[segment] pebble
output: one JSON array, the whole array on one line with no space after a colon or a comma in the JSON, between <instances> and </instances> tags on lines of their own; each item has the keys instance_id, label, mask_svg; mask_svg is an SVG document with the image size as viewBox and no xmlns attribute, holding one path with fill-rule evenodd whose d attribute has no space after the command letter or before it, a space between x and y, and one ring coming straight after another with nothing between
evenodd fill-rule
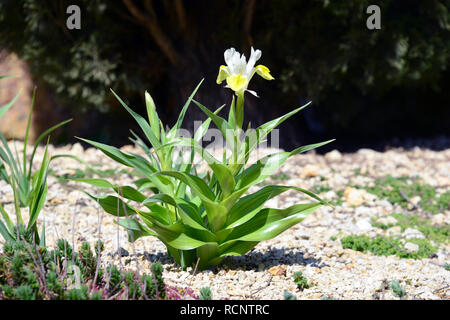
<instances>
[{"instance_id":1,"label":"pebble","mask_svg":"<svg viewBox=\"0 0 450 320\"><path fill-rule=\"evenodd\" d=\"M356 225L360 231L369 231L373 229L373 228L369 220L365 219L361 219L357 221Z\"/></svg>"},{"instance_id":2,"label":"pebble","mask_svg":"<svg viewBox=\"0 0 450 320\"><path fill-rule=\"evenodd\" d=\"M384 225L395 224L398 222L394 217L390 216L387 217L378 219L377 222Z\"/></svg>"},{"instance_id":3,"label":"pebble","mask_svg":"<svg viewBox=\"0 0 450 320\"><path fill-rule=\"evenodd\" d=\"M306 165L301 172L301 176L305 178L308 178L315 177L319 176L319 170L317 166L313 165Z\"/></svg>"},{"instance_id":4,"label":"pebble","mask_svg":"<svg viewBox=\"0 0 450 320\"><path fill-rule=\"evenodd\" d=\"M437 214L433 216L432 216L431 220L432 224L437 225L441 225L445 223L446 223L446 216L444 214L440 213L441 214Z\"/></svg>"},{"instance_id":5,"label":"pebble","mask_svg":"<svg viewBox=\"0 0 450 320\"><path fill-rule=\"evenodd\" d=\"M416 244L410 242L406 242L404 246L408 253L414 253L418 251L419 250L419 246Z\"/></svg>"},{"instance_id":6,"label":"pebble","mask_svg":"<svg viewBox=\"0 0 450 320\"><path fill-rule=\"evenodd\" d=\"M407 239L411 239L415 238L420 239L424 239L425 237L425 235L421 232L415 229L411 228L407 228L403 233L403 236Z\"/></svg>"},{"instance_id":7,"label":"pebble","mask_svg":"<svg viewBox=\"0 0 450 320\"><path fill-rule=\"evenodd\" d=\"M389 235L400 235L401 233L401 227L399 226L394 226L386 230L386 233Z\"/></svg>"},{"instance_id":8,"label":"pebble","mask_svg":"<svg viewBox=\"0 0 450 320\"><path fill-rule=\"evenodd\" d=\"M325 154L325 159L330 162L340 162L342 159L342 155L338 150L334 150Z\"/></svg>"}]
</instances>

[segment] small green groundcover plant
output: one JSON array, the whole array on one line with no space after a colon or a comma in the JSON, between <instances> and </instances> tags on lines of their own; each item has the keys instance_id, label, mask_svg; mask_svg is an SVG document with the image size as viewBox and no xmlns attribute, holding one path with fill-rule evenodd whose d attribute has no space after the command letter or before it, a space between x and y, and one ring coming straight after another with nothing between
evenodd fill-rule
<instances>
[{"instance_id":1,"label":"small green groundcover plant","mask_svg":"<svg viewBox=\"0 0 450 320\"><path fill-rule=\"evenodd\" d=\"M132 185L119 186L104 179L76 179L83 182L112 191L112 193L97 195L87 194L93 199L108 213L121 218L118 223L127 229L130 241L146 236L154 236L163 242L176 262L183 267L194 266L201 270L219 264L226 255L243 255L259 242L273 238L304 219L307 215L326 203L310 191L294 186L267 185L255 192L248 193L251 187L257 185L276 172L289 157L325 145L333 140L305 146L289 152L280 152L269 155L249 164L250 155L268 136L276 127L305 107L306 105L253 129L249 123L247 129L243 129L244 111L244 93L257 94L248 89L249 80L256 74L267 80L274 80L267 67L255 64L261 56L261 51L252 49L249 60L232 48L225 51L224 57L227 65L220 67L217 83L226 82L226 87L234 91L227 119L218 115L225 105L212 111L193 98L201 83L195 89L185 104L174 127L166 130L159 118L152 97L146 91L147 120L132 110L113 92L121 104L136 120L150 146L139 136L133 132L132 140L147 156L122 151L117 148L86 139L80 139L99 149L110 158L138 172L142 176ZM181 136L181 125L188 107L192 101L209 117L197 129L193 137ZM294 205L283 209L263 207L267 201L289 190L294 190L310 196L315 201ZM220 135L226 143L221 159L216 159L202 144L202 139L209 129L211 122L215 124ZM199 173L198 166L203 163L208 164L208 170Z\"/></svg>"},{"instance_id":2,"label":"small green groundcover plant","mask_svg":"<svg viewBox=\"0 0 450 320\"><path fill-rule=\"evenodd\" d=\"M58 240L56 249L52 251L24 240L6 242L0 257L0 300L131 300L164 300L199 299L192 289L169 286L164 283L162 276L163 269L160 263L153 263L150 274L140 274L134 271L123 271L111 263L105 268L101 267L100 261L104 243L98 240L93 251L88 242L83 242L79 252L75 252L66 240Z\"/></svg>"}]
</instances>

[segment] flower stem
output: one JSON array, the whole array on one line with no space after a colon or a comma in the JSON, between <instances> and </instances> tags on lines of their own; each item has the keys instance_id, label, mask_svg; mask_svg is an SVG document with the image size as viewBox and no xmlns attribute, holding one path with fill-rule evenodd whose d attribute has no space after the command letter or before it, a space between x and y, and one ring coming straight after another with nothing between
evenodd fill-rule
<instances>
[{"instance_id":1,"label":"flower stem","mask_svg":"<svg viewBox=\"0 0 450 320\"><path fill-rule=\"evenodd\" d=\"M236 123L238 128L241 129L242 129L244 115L243 111L244 111L243 105L244 107L244 94L242 93L238 94L237 95L236 114Z\"/></svg>"}]
</instances>

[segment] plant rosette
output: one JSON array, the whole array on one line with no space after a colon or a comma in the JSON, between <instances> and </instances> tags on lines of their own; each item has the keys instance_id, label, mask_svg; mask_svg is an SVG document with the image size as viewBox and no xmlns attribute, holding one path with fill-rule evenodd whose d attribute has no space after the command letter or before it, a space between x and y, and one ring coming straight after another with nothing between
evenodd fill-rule
<instances>
[{"instance_id":1,"label":"plant rosette","mask_svg":"<svg viewBox=\"0 0 450 320\"><path fill-rule=\"evenodd\" d=\"M132 141L145 152L146 157L134 153L124 152L115 147L84 139L80 139L99 149L113 160L134 169L142 177L134 182L134 186L118 186L104 179L74 179L114 192L106 195L87 195L97 202L108 213L118 217L118 223L128 230L129 240L133 241L144 236L154 236L163 242L176 262L184 268L195 265L199 270L218 265L226 255L244 255L261 241L271 239L303 220L306 216L321 206L329 204L312 192L295 186L267 185L255 192L249 193L250 188L262 182L277 171L290 157L324 145L334 140L304 146L293 150L274 153L266 156L253 163L249 163L250 155L276 127L308 105L302 106L282 116L253 129L249 125L246 131L242 130L244 110L244 93L248 91L247 86L255 73L268 80L274 80L268 68L262 65L254 66L262 51L252 49L249 61L232 48L225 51L226 66L220 66L217 83L227 81L227 87L234 91L237 99L233 97L227 119L218 116L224 105L212 111L193 98L202 83L197 86L182 108L177 123L167 131L159 119L153 99L145 92L148 121L132 110L113 92L124 108L134 117L151 146L133 132ZM186 111L191 102L201 109L208 117L196 131L193 138L180 137L179 133ZM200 144L212 121L226 142L229 152L224 148L222 159L216 159ZM297 191L311 197L312 202L296 204L284 209L263 207L267 201L289 190ZM208 166L208 172L198 173L197 166L204 161ZM189 155L189 161L182 161L185 154ZM195 162L195 154L201 157Z\"/></svg>"}]
</instances>

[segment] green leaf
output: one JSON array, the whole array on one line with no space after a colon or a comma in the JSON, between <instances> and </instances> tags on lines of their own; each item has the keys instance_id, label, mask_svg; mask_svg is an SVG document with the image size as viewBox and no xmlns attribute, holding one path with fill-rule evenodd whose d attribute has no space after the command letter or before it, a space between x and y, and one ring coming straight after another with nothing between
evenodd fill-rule
<instances>
[{"instance_id":1,"label":"green leaf","mask_svg":"<svg viewBox=\"0 0 450 320\"><path fill-rule=\"evenodd\" d=\"M309 214L323 204L321 203L309 203L305 204L297 204L284 209L267 208L263 209L249 221L234 229L227 238L228 241L232 240L249 241L262 241L272 239L294 225L300 222Z\"/></svg>"},{"instance_id":2,"label":"green leaf","mask_svg":"<svg viewBox=\"0 0 450 320\"><path fill-rule=\"evenodd\" d=\"M233 141L231 140L232 136L233 135L229 133L234 133L234 130L226 120L214 113L200 103L195 100L192 101L214 122L217 127L221 132L223 136L226 140L229 145L233 145Z\"/></svg>"},{"instance_id":3,"label":"green leaf","mask_svg":"<svg viewBox=\"0 0 450 320\"><path fill-rule=\"evenodd\" d=\"M131 216L136 214L136 209L129 205L119 198L111 195L101 196L94 196L85 191L82 191L95 201L100 204L104 211L112 215L118 217ZM124 209L125 206L125 211Z\"/></svg>"},{"instance_id":4,"label":"green leaf","mask_svg":"<svg viewBox=\"0 0 450 320\"><path fill-rule=\"evenodd\" d=\"M187 235L182 233L181 234L166 232L162 232L161 229L158 233L158 237L164 242L177 249L184 250L188 250L195 249L204 245L209 244L214 245L214 242L206 242L195 239Z\"/></svg>"},{"instance_id":5,"label":"green leaf","mask_svg":"<svg viewBox=\"0 0 450 320\"><path fill-rule=\"evenodd\" d=\"M86 139L77 138L88 143L99 149L109 157L114 160L129 167L131 167L137 170L147 177L161 192L168 193L170 194L174 187L172 183L169 179L162 177L156 177L152 174L158 171L149 164L147 160L142 157L138 155L132 154L127 154L114 147Z\"/></svg>"},{"instance_id":6,"label":"green leaf","mask_svg":"<svg viewBox=\"0 0 450 320\"><path fill-rule=\"evenodd\" d=\"M314 149L327 144L335 140L334 139L323 142L314 144L312 144L300 147L290 152L281 152L269 155L259 160L248 168L244 170L242 174L237 178L238 182L236 187L241 188L247 186L251 186L260 182L273 174L283 165L286 160L292 156Z\"/></svg>"},{"instance_id":7,"label":"green leaf","mask_svg":"<svg viewBox=\"0 0 450 320\"><path fill-rule=\"evenodd\" d=\"M113 186L111 183L104 179L96 178L75 178L77 179L72 179L70 180L81 182L83 182L91 185L94 186L102 188L114 188L114 184Z\"/></svg>"},{"instance_id":8,"label":"green leaf","mask_svg":"<svg viewBox=\"0 0 450 320\"><path fill-rule=\"evenodd\" d=\"M28 117L27 124L24 141L23 160L23 172L27 173L26 164L27 166L26 157L27 153L26 151L28 143L29 131L30 129L32 116L35 102L36 92L36 86L33 91L32 101L31 104L30 111ZM32 164L32 162L30 162L30 167Z\"/></svg>"},{"instance_id":9,"label":"green leaf","mask_svg":"<svg viewBox=\"0 0 450 320\"><path fill-rule=\"evenodd\" d=\"M194 135L194 140L197 142L204 136L209 128L210 123L212 119L208 117L196 131ZM217 115L225 106L226 105L223 105L213 112Z\"/></svg>"},{"instance_id":10,"label":"green leaf","mask_svg":"<svg viewBox=\"0 0 450 320\"><path fill-rule=\"evenodd\" d=\"M214 193L210 190L207 184L201 179L195 176L185 173L178 172L174 171L163 171L158 174L172 176L180 180L191 188L201 200L205 208L208 217L208 221L211 227L212 231L216 231L222 227L226 220L226 214L227 210L224 206L216 202Z\"/></svg>"},{"instance_id":11,"label":"green leaf","mask_svg":"<svg viewBox=\"0 0 450 320\"><path fill-rule=\"evenodd\" d=\"M228 196L233 190L235 186L235 181L233 176L231 172L226 166L219 163L213 163L209 164L210 167L213 171L218 181L222 191L224 194L224 196Z\"/></svg>"},{"instance_id":12,"label":"green leaf","mask_svg":"<svg viewBox=\"0 0 450 320\"><path fill-rule=\"evenodd\" d=\"M39 214L43 207L46 199L47 191L47 179L48 169L50 161L50 157L48 155L48 138L42 162L40 169L36 172L35 179L33 179L33 184L31 196L30 211L30 216L27 229L30 230L34 227Z\"/></svg>"},{"instance_id":13,"label":"green leaf","mask_svg":"<svg viewBox=\"0 0 450 320\"><path fill-rule=\"evenodd\" d=\"M111 89L111 91L125 109L131 114L143 131L145 135L149 141L152 145L155 148L160 146L160 142L155 135L152 130L150 126L143 117L138 114L129 108L117 94Z\"/></svg>"},{"instance_id":14,"label":"green leaf","mask_svg":"<svg viewBox=\"0 0 450 320\"><path fill-rule=\"evenodd\" d=\"M46 243L45 228L45 221L42 226L41 233L40 241L39 246L42 247L46 247Z\"/></svg>"},{"instance_id":15,"label":"green leaf","mask_svg":"<svg viewBox=\"0 0 450 320\"><path fill-rule=\"evenodd\" d=\"M254 247L260 242L258 241L238 241L232 240L220 245L218 249L218 253L219 257L223 257L227 255L242 255L246 253Z\"/></svg>"},{"instance_id":16,"label":"green leaf","mask_svg":"<svg viewBox=\"0 0 450 320\"><path fill-rule=\"evenodd\" d=\"M273 198L286 191L291 190L291 188L286 186L282 186L270 185L271 186L266 186L254 193L246 196L240 199L230 210L228 214L226 225L227 225L226 229L230 229L240 225L251 219L262 207L269 199Z\"/></svg>"},{"instance_id":17,"label":"green leaf","mask_svg":"<svg viewBox=\"0 0 450 320\"><path fill-rule=\"evenodd\" d=\"M190 202L180 198L174 198L168 195L160 194L156 194L146 199L142 204L145 205L152 202L162 202L173 206L178 208L180 217L183 223L195 229L201 230L205 231L210 232L203 224L202 218L199 212L199 208L194 204Z\"/></svg>"},{"instance_id":18,"label":"green leaf","mask_svg":"<svg viewBox=\"0 0 450 320\"><path fill-rule=\"evenodd\" d=\"M157 113L155 104L150 94L146 91L145 94L145 98L147 113L150 125L151 128L157 140L161 139L160 138L160 134L161 134L159 123L160 121Z\"/></svg>"},{"instance_id":19,"label":"green leaf","mask_svg":"<svg viewBox=\"0 0 450 320\"><path fill-rule=\"evenodd\" d=\"M9 233L7 228L0 219L0 233L5 240L6 241L14 241L14 237Z\"/></svg>"},{"instance_id":20,"label":"green leaf","mask_svg":"<svg viewBox=\"0 0 450 320\"><path fill-rule=\"evenodd\" d=\"M20 95L21 91L19 91L19 92L10 102L6 104L1 107L0 108L0 118L11 108Z\"/></svg>"},{"instance_id":21,"label":"green leaf","mask_svg":"<svg viewBox=\"0 0 450 320\"><path fill-rule=\"evenodd\" d=\"M234 173L239 171L239 169L243 166L244 160L248 158L250 152L252 152L267 136L271 131L277 127L286 120L303 109L308 106L311 102L306 104L280 117L270 121L260 126L254 130L249 130L246 134L249 138L245 140L245 142L242 146L240 152L239 150L238 164L237 166L233 166L232 170Z\"/></svg>"},{"instance_id":22,"label":"green leaf","mask_svg":"<svg viewBox=\"0 0 450 320\"><path fill-rule=\"evenodd\" d=\"M191 94L190 96L183 107L179 115L178 119L176 123L168 133L168 137L170 138L174 138L177 134L178 131L181 126L183 120L188 107L193 99L193 98L204 80L203 78Z\"/></svg>"},{"instance_id":23,"label":"green leaf","mask_svg":"<svg viewBox=\"0 0 450 320\"><path fill-rule=\"evenodd\" d=\"M128 230L128 237L130 242L134 242L135 241L141 237L148 236L157 236L157 234L153 232L141 224L137 219L133 218L127 218L119 220L118 224Z\"/></svg>"},{"instance_id":24,"label":"green leaf","mask_svg":"<svg viewBox=\"0 0 450 320\"><path fill-rule=\"evenodd\" d=\"M32 177L31 176L31 173L32 165L34 158L36 152L39 145L42 141L45 138L52 132L62 126L72 121L72 119L68 119L68 120L63 121L53 126L42 133L35 141L34 146L29 162L30 164L28 172L28 178Z\"/></svg>"}]
</instances>

